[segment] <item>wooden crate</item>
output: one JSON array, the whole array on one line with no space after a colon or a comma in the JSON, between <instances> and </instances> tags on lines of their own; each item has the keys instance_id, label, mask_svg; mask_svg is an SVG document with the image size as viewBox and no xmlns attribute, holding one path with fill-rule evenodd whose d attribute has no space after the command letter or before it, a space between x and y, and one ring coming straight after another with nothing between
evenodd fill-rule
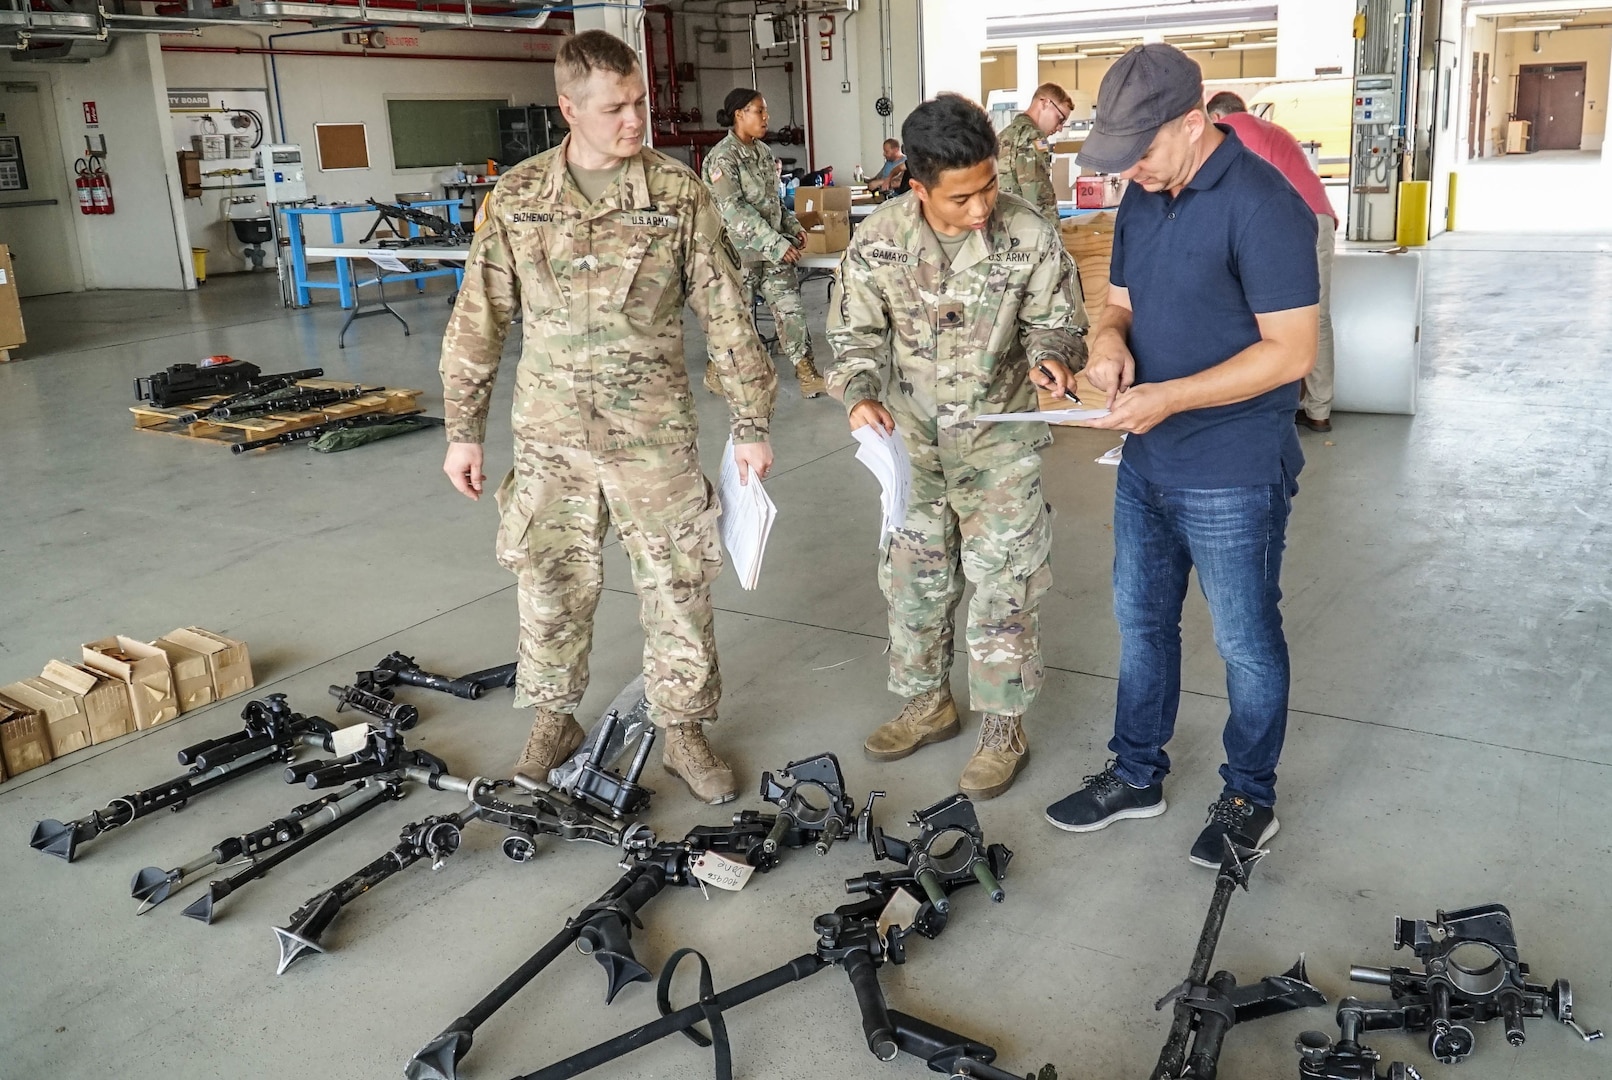
<instances>
[{"instance_id":1,"label":"wooden crate","mask_svg":"<svg viewBox=\"0 0 1612 1080\"><path fill-rule=\"evenodd\" d=\"M131 407L135 429L225 445L232 445L295 431L330 421L370 414L397 414L418 410L417 400L424 391L413 389L386 389L338 402L319 410L278 412L222 421L204 420L188 423L176 419L189 412L204 411L211 402L223 400L222 396L205 399L180 407L160 408L145 403ZM349 389L362 384L324 379L309 379L298 382L302 387L327 389Z\"/></svg>"},{"instance_id":2,"label":"wooden crate","mask_svg":"<svg viewBox=\"0 0 1612 1080\"><path fill-rule=\"evenodd\" d=\"M1116 211L1110 210L1068 221L1059 226L1065 248L1074 259L1078 268L1090 326L1095 327L1103 310L1109 285L1109 275ZM1107 396L1096 391L1081 374L1076 391L1085 406L1101 405ZM1054 410L1072 407L1070 402L1038 390L1039 409Z\"/></svg>"}]
</instances>

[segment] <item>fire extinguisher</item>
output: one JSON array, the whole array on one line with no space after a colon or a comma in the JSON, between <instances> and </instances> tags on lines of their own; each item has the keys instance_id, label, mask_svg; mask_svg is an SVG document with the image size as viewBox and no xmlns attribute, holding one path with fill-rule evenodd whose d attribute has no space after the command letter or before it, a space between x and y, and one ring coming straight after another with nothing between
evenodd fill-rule
<instances>
[{"instance_id":1,"label":"fire extinguisher","mask_svg":"<svg viewBox=\"0 0 1612 1080\"><path fill-rule=\"evenodd\" d=\"M78 159L74 166L77 174L75 184L79 208L82 214L89 215L97 213L94 204L92 189L93 185L89 165L85 159Z\"/></svg>"},{"instance_id":2,"label":"fire extinguisher","mask_svg":"<svg viewBox=\"0 0 1612 1080\"><path fill-rule=\"evenodd\" d=\"M97 213L108 215L115 214L115 205L109 175L100 163L96 161L95 172L92 178L96 184L91 190L92 197Z\"/></svg>"}]
</instances>

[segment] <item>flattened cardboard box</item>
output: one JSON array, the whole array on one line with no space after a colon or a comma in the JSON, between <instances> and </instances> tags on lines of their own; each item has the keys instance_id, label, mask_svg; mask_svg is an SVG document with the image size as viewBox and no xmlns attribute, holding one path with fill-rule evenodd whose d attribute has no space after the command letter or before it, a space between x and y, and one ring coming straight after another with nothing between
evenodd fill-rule
<instances>
[{"instance_id":1,"label":"flattened cardboard box","mask_svg":"<svg viewBox=\"0 0 1612 1080\"><path fill-rule=\"evenodd\" d=\"M19 292L8 247L0 244L0 350L14 348L26 342L26 335L20 308Z\"/></svg>"},{"instance_id":2,"label":"flattened cardboard box","mask_svg":"<svg viewBox=\"0 0 1612 1080\"><path fill-rule=\"evenodd\" d=\"M122 736L135 730L129 689L124 683L83 667L52 659L45 667L40 677L45 682L56 686L80 699L89 728L92 744L97 745Z\"/></svg>"},{"instance_id":3,"label":"flattened cardboard box","mask_svg":"<svg viewBox=\"0 0 1612 1080\"><path fill-rule=\"evenodd\" d=\"M246 644L199 627L186 627L166 634L162 639L206 655L215 699L222 699L250 689L255 685Z\"/></svg>"},{"instance_id":4,"label":"flattened cardboard box","mask_svg":"<svg viewBox=\"0 0 1612 1080\"><path fill-rule=\"evenodd\" d=\"M796 215L806 233L805 252L823 254L839 252L848 247L850 236L850 213L852 196L849 188L834 188L805 187L797 189L795 203Z\"/></svg>"},{"instance_id":5,"label":"flattened cardboard box","mask_svg":"<svg viewBox=\"0 0 1612 1080\"><path fill-rule=\"evenodd\" d=\"M84 666L123 681L129 690L135 726L139 730L146 730L175 718L180 714L168 656L155 646L121 635L83 645Z\"/></svg>"},{"instance_id":6,"label":"flattened cardboard box","mask_svg":"<svg viewBox=\"0 0 1612 1080\"><path fill-rule=\"evenodd\" d=\"M43 714L53 757L58 758L90 746L92 739L83 697L37 676L0 688L0 696Z\"/></svg>"},{"instance_id":7,"label":"flattened cardboard box","mask_svg":"<svg viewBox=\"0 0 1612 1080\"><path fill-rule=\"evenodd\" d=\"M52 759L47 727L43 715L0 696L0 756L3 760L7 775L14 776L49 763Z\"/></svg>"},{"instance_id":8,"label":"flattened cardboard box","mask_svg":"<svg viewBox=\"0 0 1612 1080\"><path fill-rule=\"evenodd\" d=\"M167 655L173 675L175 693L181 713L188 712L211 703L215 699L208 655L164 636L150 643Z\"/></svg>"}]
</instances>

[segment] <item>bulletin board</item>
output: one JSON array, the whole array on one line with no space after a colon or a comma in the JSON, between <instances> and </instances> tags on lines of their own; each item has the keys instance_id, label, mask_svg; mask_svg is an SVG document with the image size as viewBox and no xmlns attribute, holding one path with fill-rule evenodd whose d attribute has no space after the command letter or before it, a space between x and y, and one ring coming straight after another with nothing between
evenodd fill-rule
<instances>
[{"instance_id":1,"label":"bulletin board","mask_svg":"<svg viewBox=\"0 0 1612 1080\"><path fill-rule=\"evenodd\" d=\"M318 157L318 168L323 172L368 169L370 164L366 127L363 123L327 123L314 125Z\"/></svg>"},{"instance_id":2,"label":"bulletin board","mask_svg":"<svg viewBox=\"0 0 1612 1080\"><path fill-rule=\"evenodd\" d=\"M256 147L273 140L267 125L270 116L267 91L255 89L204 88L175 88L169 90L169 110L176 149L195 150L195 137L207 135L223 135L221 146L224 156L200 161L203 190L217 190L263 187L249 175L218 175L236 170L250 170L256 165Z\"/></svg>"}]
</instances>

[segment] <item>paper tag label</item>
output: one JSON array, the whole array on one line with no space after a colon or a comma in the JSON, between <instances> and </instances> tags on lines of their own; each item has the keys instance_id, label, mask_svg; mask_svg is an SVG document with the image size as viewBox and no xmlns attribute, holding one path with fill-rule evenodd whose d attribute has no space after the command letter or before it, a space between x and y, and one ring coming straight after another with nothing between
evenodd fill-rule
<instances>
[{"instance_id":1,"label":"paper tag label","mask_svg":"<svg viewBox=\"0 0 1612 1080\"><path fill-rule=\"evenodd\" d=\"M0 269L0 285L5 285L7 282L7 274L4 269Z\"/></svg>"},{"instance_id":2,"label":"paper tag label","mask_svg":"<svg viewBox=\"0 0 1612 1080\"><path fill-rule=\"evenodd\" d=\"M696 859L691 868L691 875L698 880L728 891L740 891L754 872L754 867L713 852L705 852Z\"/></svg>"},{"instance_id":3,"label":"paper tag label","mask_svg":"<svg viewBox=\"0 0 1612 1080\"><path fill-rule=\"evenodd\" d=\"M395 256L380 254L372 254L368 257L372 263L382 270L395 273L401 273L408 272L408 266Z\"/></svg>"},{"instance_id":4,"label":"paper tag label","mask_svg":"<svg viewBox=\"0 0 1612 1080\"><path fill-rule=\"evenodd\" d=\"M359 752L367 745L371 728L367 723L360 723L336 730L332 735L332 753L340 758Z\"/></svg>"},{"instance_id":5,"label":"paper tag label","mask_svg":"<svg viewBox=\"0 0 1612 1080\"><path fill-rule=\"evenodd\" d=\"M922 906L919 900L903 887L896 891L879 916L877 929L881 938L885 937L891 927L904 928L911 926Z\"/></svg>"}]
</instances>

